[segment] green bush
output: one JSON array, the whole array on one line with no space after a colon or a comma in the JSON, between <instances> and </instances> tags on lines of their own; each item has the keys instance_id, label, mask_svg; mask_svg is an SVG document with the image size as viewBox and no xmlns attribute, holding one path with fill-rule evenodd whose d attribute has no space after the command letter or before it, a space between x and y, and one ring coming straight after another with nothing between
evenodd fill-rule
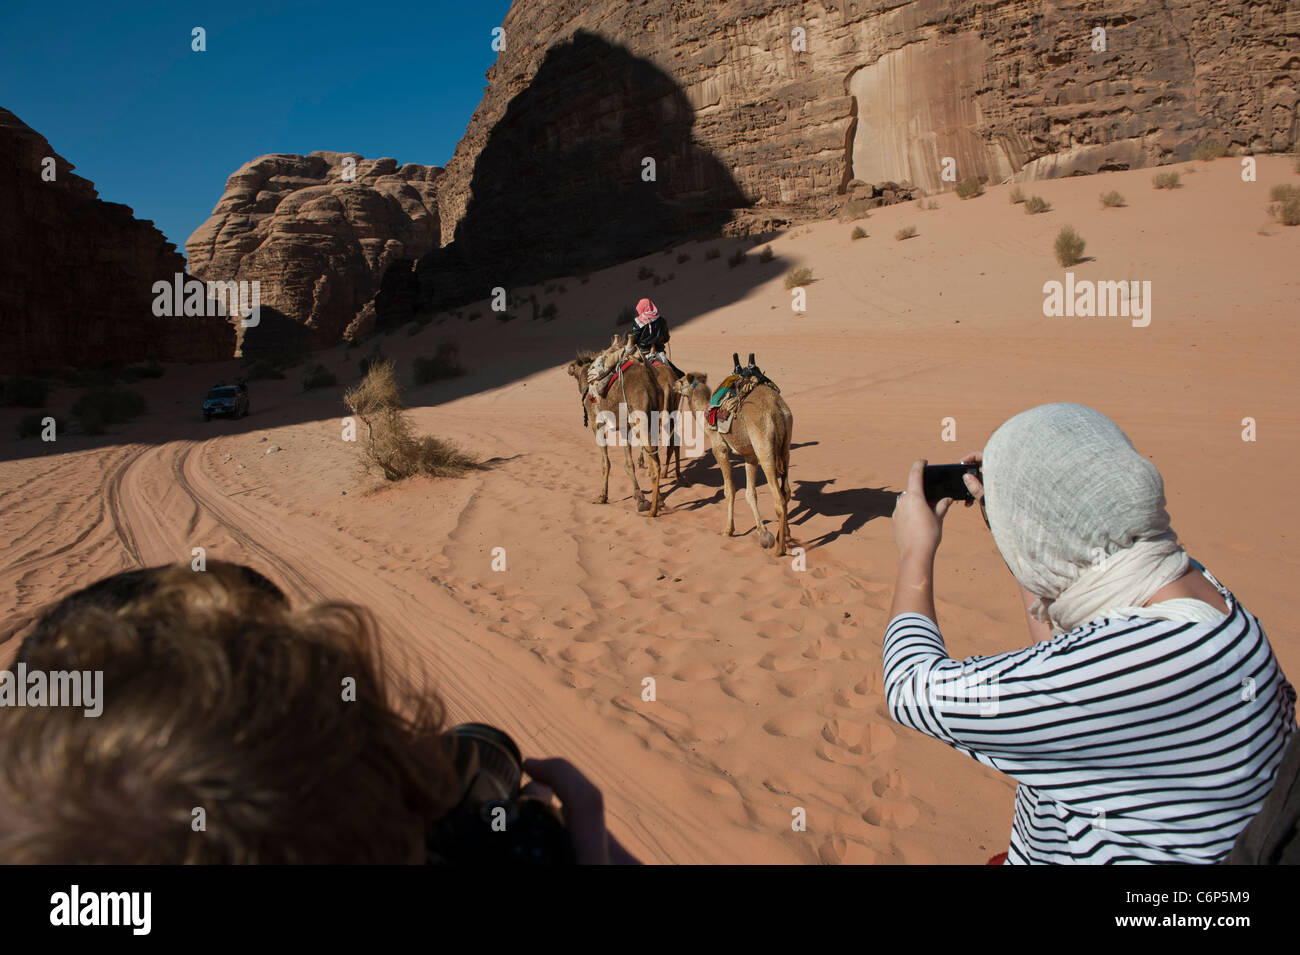
<instances>
[{"instance_id":1,"label":"green bush","mask_svg":"<svg viewBox=\"0 0 1300 955\"><path fill-rule=\"evenodd\" d=\"M972 178L968 178L956 186L956 194L963 200L976 197L983 195L985 191L984 186L978 179Z\"/></svg>"},{"instance_id":2,"label":"green bush","mask_svg":"<svg viewBox=\"0 0 1300 955\"><path fill-rule=\"evenodd\" d=\"M785 277L785 286L787 290L806 285L812 281L813 272L811 268L803 267L792 269Z\"/></svg>"},{"instance_id":3,"label":"green bush","mask_svg":"<svg viewBox=\"0 0 1300 955\"><path fill-rule=\"evenodd\" d=\"M14 376L4 381L3 396L3 403L7 405L32 408L42 408L46 404L49 388L46 382L38 378L25 376Z\"/></svg>"},{"instance_id":4,"label":"green bush","mask_svg":"<svg viewBox=\"0 0 1300 955\"><path fill-rule=\"evenodd\" d=\"M146 411L146 401L137 391L118 385L109 387L90 389L80 395L73 404L71 412L87 433L99 434L108 425L124 423Z\"/></svg>"},{"instance_id":5,"label":"green bush","mask_svg":"<svg viewBox=\"0 0 1300 955\"><path fill-rule=\"evenodd\" d=\"M747 253L742 249L737 249L732 255L728 257L728 265L733 268L744 263L747 259Z\"/></svg>"},{"instance_id":6,"label":"green bush","mask_svg":"<svg viewBox=\"0 0 1300 955\"><path fill-rule=\"evenodd\" d=\"M908 226L898 230L895 234L896 240L901 241L917 236L917 230L916 226Z\"/></svg>"},{"instance_id":7,"label":"green bush","mask_svg":"<svg viewBox=\"0 0 1300 955\"><path fill-rule=\"evenodd\" d=\"M1068 267L1080 262L1086 245L1085 241L1072 227L1067 225L1062 228L1055 239L1054 248L1057 261L1063 267Z\"/></svg>"},{"instance_id":8,"label":"green bush","mask_svg":"<svg viewBox=\"0 0 1300 955\"><path fill-rule=\"evenodd\" d=\"M677 255L676 260L678 264L683 264L691 259L690 254L684 252Z\"/></svg>"},{"instance_id":9,"label":"green bush","mask_svg":"<svg viewBox=\"0 0 1300 955\"><path fill-rule=\"evenodd\" d=\"M769 244L762 249L759 255L759 261L762 263L769 263L773 260L774 256L772 248Z\"/></svg>"},{"instance_id":10,"label":"green bush","mask_svg":"<svg viewBox=\"0 0 1300 955\"><path fill-rule=\"evenodd\" d=\"M438 345L433 356L418 357L414 360L413 369L415 384L420 385L464 375L466 371L459 361L457 344L450 342L445 342Z\"/></svg>"},{"instance_id":11,"label":"green bush","mask_svg":"<svg viewBox=\"0 0 1300 955\"><path fill-rule=\"evenodd\" d=\"M1101 203L1104 207L1123 207L1127 204L1124 198L1118 191L1113 190L1106 193L1101 194L1099 198Z\"/></svg>"},{"instance_id":12,"label":"green bush","mask_svg":"<svg viewBox=\"0 0 1300 955\"><path fill-rule=\"evenodd\" d=\"M851 233L851 240L857 240L867 237L867 234L861 226L856 226Z\"/></svg>"},{"instance_id":13,"label":"green bush","mask_svg":"<svg viewBox=\"0 0 1300 955\"><path fill-rule=\"evenodd\" d=\"M1034 195L1027 199L1024 204L1026 214L1036 214L1045 213L1051 210L1051 205L1040 196Z\"/></svg>"},{"instance_id":14,"label":"green bush","mask_svg":"<svg viewBox=\"0 0 1300 955\"><path fill-rule=\"evenodd\" d=\"M554 302L549 302L542 308L540 313L543 320L550 321L556 318L558 314L558 308Z\"/></svg>"},{"instance_id":15,"label":"green bush","mask_svg":"<svg viewBox=\"0 0 1300 955\"><path fill-rule=\"evenodd\" d=\"M315 364L307 367L302 376L302 388L304 392L319 388L332 386L337 384L337 379L334 373L320 364Z\"/></svg>"},{"instance_id":16,"label":"green bush","mask_svg":"<svg viewBox=\"0 0 1300 955\"><path fill-rule=\"evenodd\" d=\"M1168 189L1170 190L1180 188L1181 182L1179 172L1170 172L1160 173L1153 177L1153 185L1155 189Z\"/></svg>"}]
</instances>

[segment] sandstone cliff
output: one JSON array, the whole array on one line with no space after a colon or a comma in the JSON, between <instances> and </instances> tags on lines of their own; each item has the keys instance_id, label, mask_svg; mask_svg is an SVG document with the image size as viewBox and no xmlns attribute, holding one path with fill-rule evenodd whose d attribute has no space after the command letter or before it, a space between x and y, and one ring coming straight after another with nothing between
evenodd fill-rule
<instances>
[{"instance_id":1,"label":"sandstone cliff","mask_svg":"<svg viewBox=\"0 0 1300 955\"><path fill-rule=\"evenodd\" d=\"M385 269L393 261L421 256L439 244L439 223L434 189L441 169L413 164L398 165L394 159L365 160L356 154L318 151L305 156L274 154L253 159L231 175L211 217L186 242L191 273L205 280L259 280L263 309L287 316L307 328L306 345L334 345L379 288ZM249 337L277 337L279 324L273 320L249 331Z\"/></svg>"},{"instance_id":2,"label":"sandstone cliff","mask_svg":"<svg viewBox=\"0 0 1300 955\"><path fill-rule=\"evenodd\" d=\"M135 219L129 206L101 201L92 183L72 172L74 166L54 151L50 144L11 112L0 107L0 328L3 332L0 368L4 373L29 373L71 367L92 367L154 358L175 361L213 361L231 357L236 336L230 323L219 317L156 317L153 312L153 284L185 271L185 260L151 222ZM42 179L46 158L53 160L54 181Z\"/></svg>"}]
</instances>

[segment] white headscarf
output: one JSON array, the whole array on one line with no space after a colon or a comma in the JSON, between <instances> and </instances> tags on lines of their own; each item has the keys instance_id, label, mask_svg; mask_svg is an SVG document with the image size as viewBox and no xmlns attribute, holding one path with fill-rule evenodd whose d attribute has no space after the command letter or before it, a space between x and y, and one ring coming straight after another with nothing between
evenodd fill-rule
<instances>
[{"instance_id":1,"label":"white headscarf","mask_svg":"<svg viewBox=\"0 0 1300 955\"><path fill-rule=\"evenodd\" d=\"M1190 561L1170 526L1160 474L1108 417L1084 405L1059 403L1037 407L1007 420L993 435L984 449L982 467L988 523L1000 552L1017 580L1039 599L1030 611L1062 633L1118 610L1127 616L1187 570ZM1180 616L1172 606L1143 609L1146 616Z\"/></svg>"}]
</instances>

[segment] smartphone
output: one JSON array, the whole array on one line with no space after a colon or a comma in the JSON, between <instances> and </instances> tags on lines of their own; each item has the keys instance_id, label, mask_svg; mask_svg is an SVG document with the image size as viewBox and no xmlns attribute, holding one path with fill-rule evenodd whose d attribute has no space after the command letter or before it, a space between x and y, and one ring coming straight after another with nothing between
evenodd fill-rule
<instances>
[{"instance_id":1,"label":"smartphone","mask_svg":"<svg viewBox=\"0 0 1300 955\"><path fill-rule=\"evenodd\" d=\"M952 498L956 503L974 499L964 481L964 474L973 474L977 479L982 481L981 466L977 463L963 464L929 465L924 467L923 484L926 501L932 506L946 498Z\"/></svg>"}]
</instances>

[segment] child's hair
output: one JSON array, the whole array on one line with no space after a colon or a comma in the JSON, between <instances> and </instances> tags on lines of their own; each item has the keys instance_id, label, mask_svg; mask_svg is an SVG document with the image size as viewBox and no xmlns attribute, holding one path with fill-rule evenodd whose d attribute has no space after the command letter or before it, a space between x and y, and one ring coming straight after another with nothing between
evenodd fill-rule
<instances>
[{"instance_id":1,"label":"child's hair","mask_svg":"<svg viewBox=\"0 0 1300 955\"><path fill-rule=\"evenodd\" d=\"M427 828L455 802L458 786L442 732L444 710L436 695L416 693L384 670L374 623L366 609L334 602L295 610L267 578L236 565L210 561L203 572L181 565L122 573L65 598L44 613L18 653L27 671L101 671L102 713L88 717L83 706L0 706L0 859L13 863L232 863L423 862Z\"/></svg>"}]
</instances>

